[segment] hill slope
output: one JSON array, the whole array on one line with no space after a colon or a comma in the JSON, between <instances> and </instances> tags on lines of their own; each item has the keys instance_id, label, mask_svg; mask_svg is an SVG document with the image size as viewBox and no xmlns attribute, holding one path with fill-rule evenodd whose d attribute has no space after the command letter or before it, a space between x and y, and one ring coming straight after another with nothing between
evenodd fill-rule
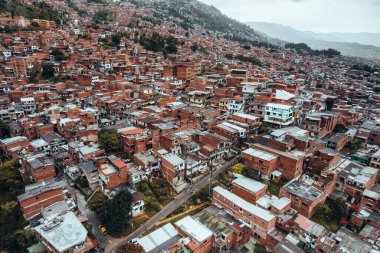
<instances>
[{"instance_id":1,"label":"hill slope","mask_svg":"<svg viewBox=\"0 0 380 253\"><path fill-rule=\"evenodd\" d=\"M207 5L196 0L139 0L141 1L133 0L126 1L138 6L151 8L154 12L154 16L160 19L166 19L171 16L179 19L181 21L177 24L185 29L193 27L197 25L209 30L216 32L225 37L239 41L266 42L266 38L256 33L252 28L247 25L232 19L222 14L219 10L212 6Z\"/></svg>"}]
</instances>

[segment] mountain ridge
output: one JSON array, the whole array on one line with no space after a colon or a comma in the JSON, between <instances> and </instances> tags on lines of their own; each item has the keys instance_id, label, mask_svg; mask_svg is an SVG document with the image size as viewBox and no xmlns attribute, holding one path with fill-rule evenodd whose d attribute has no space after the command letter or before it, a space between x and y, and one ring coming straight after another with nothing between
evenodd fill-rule
<instances>
[{"instance_id":1,"label":"mountain ridge","mask_svg":"<svg viewBox=\"0 0 380 253\"><path fill-rule=\"evenodd\" d=\"M282 40L282 44L287 42L298 43L307 43L311 48L321 50L331 48L340 51L343 55L357 57L361 57L371 59L380 59L380 47L373 45L367 45L356 42L345 40L338 36L338 34L349 34L347 33L318 33L307 31L301 31L291 27L268 22L246 22L256 31L271 38ZM330 38L330 41L326 40L326 36ZM373 36L378 36L375 32ZM379 36L379 44L380 42L380 33Z\"/></svg>"}]
</instances>

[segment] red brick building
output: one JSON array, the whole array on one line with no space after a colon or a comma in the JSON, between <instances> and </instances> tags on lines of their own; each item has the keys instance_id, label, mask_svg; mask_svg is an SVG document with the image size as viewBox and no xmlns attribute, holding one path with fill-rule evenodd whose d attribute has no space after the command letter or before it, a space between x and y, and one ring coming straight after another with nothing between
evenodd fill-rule
<instances>
[{"instance_id":1,"label":"red brick building","mask_svg":"<svg viewBox=\"0 0 380 253\"><path fill-rule=\"evenodd\" d=\"M229 213L237 219L239 219L251 226L252 233L251 236L261 243L265 245L268 232L274 228L276 220L274 215L268 211L259 207L248 202L236 195L218 186L213 189L213 196L212 203L219 207L223 208Z\"/></svg>"},{"instance_id":2,"label":"red brick building","mask_svg":"<svg viewBox=\"0 0 380 253\"><path fill-rule=\"evenodd\" d=\"M163 177L171 184L176 191L179 191L183 189L186 185L186 184L184 180L185 174L185 161L180 157L178 155L169 153L170 154L166 154L161 157L161 169Z\"/></svg>"},{"instance_id":3,"label":"red brick building","mask_svg":"<svg viewBox=\"0 0 380 253\"><path fill-rule=\"evenodd\" d=\"M29 141L27 137L23 136L17 136L9 138L0 140L0 146L3 151L5 155L11 158L17 158L22 150L29 150Z\"/></svg>"},{"instance_id":4,"label":"red brick building","mask_svg":"<svg viewBox=\"0 0 380 253\"><path fill-rule=\"evenodd\" d=\"M311 185L306 183L301 180L292 180L287 184L280 189L279 197L285 197L291 200L291 208L296 210L301 214L309 218L313 215L315 211L318 204L323 203L326 199L328 195L321 191L322 190L317 189L315 185Z\"/></svg>"},{"instance_id":5,"label":"red brick building","mask_svg":"<svg viewBox=\"0 0 380 253\"><path fill-rule=\"evenodd\" d=\"M195 219L190 216L186 216L186 217L176 222L175 225L179 233L185 237L190 239L190 242L186 245L195 253L207 253L211 251L213 247L214 241L215 240L213 232L205 226Z\"/></svg>"},{"instance_id":6,"label":"red brick building","mask_svg":"<svg viewBox=\"0 0 380 253\"><path fill-rule=\"evenodd\" d=\"M245 150L242 153L242 157L244 166L255 171L263 178L270 179L275 179L275 175L271 173L278 168L279 158L280 157L276 155L271 153L259 150L259 149L250 148Z\"/></svg>"},{"instance_id":7,"label":"red brick building","mask_svg":"<svg viewBox=\"0 0 380 253\"><path fill-rule=\"evenodd\" d=\"M27 157L22 160L22 174L24 178L27 177L33 181L34 182L47 181L45 180L53 179L56 175L56 173L53 159L52 159L48 157L44 154L40 154L32 157Z\"/></svg>"},{"instance_id":8,"label":"red brick building","mask_svg":"<svg viewBox=\"0 0 380 253\"><path fill-rule=\"evenodd\" d=\"M121 160L122 159L115 157L117 156L109 156L107 159L107 163L100 165L99 172L100 183L103 187L107 189L111 189L123 184L129 182L128 169L128 165Z\"/></svg>"},{"instance_id":9,"label":"red brick building","mask_svg":"<svg viewBox=\"0 0 380 253\"><path fill-rule=\"evenodd\" d=\"M264 184L249 178L243 177L239 177L232 182L232 192L246 201L255 204L258 199L259 199L266 194L268 186Z\"/></svg>"},{"instance_id":10,"label":"red brick building","mask_svg":"<svg viewBox=\"0 0 380 253\"><path fill-rule=\"evenodd\" d=\"M65 199L65 194L63 189L64 185L62 182L47 181L45 182L41 182L27 186L24 194L22 194L17 197L24 217L27 220L29 220L36 216L40 213L42 209Z\"/></svg>"}]
</instances>

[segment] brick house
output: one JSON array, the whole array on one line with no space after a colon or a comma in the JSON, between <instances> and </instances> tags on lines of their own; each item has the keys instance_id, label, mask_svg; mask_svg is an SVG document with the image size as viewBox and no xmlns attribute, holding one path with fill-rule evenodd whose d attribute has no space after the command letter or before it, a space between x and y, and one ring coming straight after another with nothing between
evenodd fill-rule
<instances>
[{"instance_id":1,"label":"brick house","mask_svg":"<svg viewBox=\"0 0 380 253\"><path fill-rule=\"evenodd\" d=\"M293 234L297 236L301 241L306 243L307 246L313 249L315 249L316 245L316 241L317 243L327 232L327 230L321 225L312 221L303 215L297 214L290 222L292 226L292 230Z\"/></svg>"},{"instance_id":2,"label":"brick house","mask_svg":"<svg viewBox=\"0 0 380 253\"><path fill-rule=\"evenodd\" d=\"M268 211L259 207L248 202L236 195L218 186L213 189L213 194L212 203L217 206L224 209L233 216L237 219L239 219L244 222L251 226L252 233L251 236L256 240L265 245L267 235L270 230L274 228L276 220L274 215Z\"/></svg>"},{"instance_id":3,"label":"brick house","mask_svg":"<svg viewBox=\"0 0 380 253\"><path fill-rule=\"evenodd\" d=\"M123 128L117 130L120 135L123 143L124 151L131 155L132 154L137 153L144 152L147 150L148 140L149 139L144 129L135 127L134 126L130 126L130 127Z\"/></svg>"},{"instance_id":4,"label":"brick house","mask_svg":"<svg viewBox=\"0 0 380 253\"><path fill-rule=\"evenodd\" d=\"M250 228L245 224L237 220L232 217L222 209L214 205L209 206L193 216L196 219L201 223L210 229L214 233L215 241L213 246L221 251L228 250L232 247L238 247L244 244L249 240L251 232Z\"/></svg>"},{"instance_id":5,"label":"brick house","mask_svg":"<svg viewBox=\"0 0 380 253\"><path fill-rule=\"evenodd\" d=\"M100 185L106 189L111 189L123 184L129 182L128 169L128 165L121 160L121 159L117 157L112 155L112 156L107 157L107 163L101 164L99 170L99 179Z\"/></svg>"},{"instance_id":6,"label":"brick house","mask_svg":"<svg viewBox=\"0 0 380 253\"><path fill-rule=\"evenodd\" d=\"M279 160L279 156L276 155L271 153L259 150L259 149L250 148L245 150L242 153L242 157L244 166L257 172L262 178L271 179L275 179L275 175L271 173L276 170L278 167Z\"/></svg>"},{"instance_id":7,"label":"brick house","mask_svg":"<svg viewBox=\"0 0 380 253\"><path fill-rule=\"evenodd\" d=\"M335 113L321 113L317 112L315 113L311 113L306 115L305 119L302 124L302 128L303 128L311 132L311 135L317 137L317 138L321 138L332 132L338 123L339 118L339 114Z\"/></svg>"},{"instance_id":8,"label":"brick house","mask_svg":"<svg viewBox=\"0 0 380 253\"><path fill-rule=\"evenodd\" d=\"M44 154L39 154L34 156L23 158L21 164L22 162L22 172L21 172L24 178L28 177L29 178L34 182L46 181L47 180L55 178L56 174L54 163L53 159L52 159L48 157Z\"/></svg>"},{"instance_id":9,"label":"brick house","mask_svg":"<svg viewBox=\"0 0 380 253\"><path fill-rule=\"evenodd\" d=\"M26 220L30 220L40 214L41 210L53 204L63 200L66 198L64 191L64 185L61 181L57 182L50 180L52 181L45 181L25 186L25 192L17 197L24 217Z\"/></svg>"},{"instance_id":10,"label":"brick house","mask_svg":"<svg viewBox=\"0 0 380 253\"><path fill-rule=\"evenodd\" d=\"M262 136L258 139L258 143L253 144L251 148L258 150L277 156L277 165L276 172L279 171L281 176L282 175L288 178L294 178L301 175L303 169L305 157L313 153L316 146L313 139L309 138L309 134L308 131L295 127L288 127L283 129L275 130L268 134ZM267 164L269 170L263 170L268 171L268 175L270 175L269 171L275 168L272 165ZM275 163L275 160L271 160L272 163Z\"/></svg>"},{"instance_id":11,"label":"brick house","mask_svg":"<svg viewBox=\"0 0 380 253\"><path fill-rule=\"evenodd\" d=\"M232 193L236 194L238 196L248 202L255 204L258 199L259 199L266 194L268 186L255 180L249 178L243 177L238 177L238 178L232 181Z\"/></svg>"},{"instance_id":12,"label":"brick house","mask_svg":"<svg viewBox=\"0 0 380 253\"><path fill-rule=\"evenodd\" d=\"M80 161L87 161L95 158L96 157L104 156L105 152L105 150L103 149L101 149L96 146L93 146L89 145L87 146L82 146L77 149L78 150L75 155L77 156Z\"/></svg>"},{"instance_id":13,"label":"brick house","mask_svg":"<svg viewBox=\"0 0 380 253\"><path fill-rule=\"evenodd\" d=\"M358 203L363 196L363 192L367 189L371 189L376 183L379 173L377 169L369 167L364 167L358 164L351 162L350 166L346 166L339 174L338 184L336 188L338 190L345 193L349 197L346 199L352 203Z\"/></svg>"},{"instance_id":14,"label":"brick house","mask_svg":"<svg viewBox=\"0 0 380 253\"><path fill-rule=\"evenodd\" d=\"M295 209L301 214L307 217L311 217L315 211L318 204L323 203L326 199L328 195L323 193L322 191L318 189L313 185L308 184L301 180L294 179L280 189L279 197L285 197L291 200L291 208Z\"/></svg>"},{"instance_id":15,"label":"brick house","mask_svg":"<svg viewBox=\"0 0 380 253\"><path fill-rule=\"evenodd\" d=\"M22 150L29 150L29 141L27 137L23 136L17 136L9 138L0 140L0 146L3 151L5 155L11 158L17 158Z\"/></svg>"},{"instance_id":16,"label":"brick house","mask_svg":"<svg viewBox=\"0 0 380 253\"><path fill-rule=\"evenodd\" d=\"M197 137L196 135L195 141L198 142L201 147L201 148L200 152L207 157L211 159L221 158L222 157L229 152L231 143L229 139L217 134L208 132L203 132L205 133L200 133Z\"/></svg>"},{"instance_id":17,"label":"brick house","mask_svg":"<svg viewBox=\"0 0 380 253\"><path fill-rule=\"evenodd\" d=\"M378 192L366 189L365 189L362 195L364 195L363 196L360 203L363 208L371 209L372 210L376 212L380 212L380 193Z\"/></svg>"},{"instance_id":18,"label":"brick house","mask_svg":"<svg viewBox=\"0 0 380 253\"><path fill-rule=\"evenodd\" d=\"M255 125L260 124L260 118L249 114L240 113L236 113L232 115L232 119L242 123L246 123L250 125L250 126L254 126Z\"/></svg>"},{"instance_id":19,"label":"brick house","mask_svg":"<svg viewBox=\"0 0 380 253\"><path fill-rule=\"evenodd\" d=\"M344 146L348 140L349 139L347 135L338 133L330 137L327 141L327 147L333 149L337 150L341 150Z\"/></svg>"},{"instance_id":20,"label":"brick house","mask_svg":"<svg viewBox=\"0 0 380 253\"><path fill-rule=\"evenodd\" d=\"M186 217L176 222L175 225L179 233L185 237L190 239L190 242L186 245L195 253L207 253L211 251L213 247L214 241L215 240L213 232L205 226L195 219L190 216L186 216Z\"/></svg>"},{"instance_id":21,"label":"brick house","mask_svg":"<svg viewBox=\"0 0 380 253\"><path fill-rule=\"evenodd\" d=\"M170 154L166 154L161 157L161 169L163 177L169 182L176 191L179 191L183 189L186 185L185 180L184 182L185 172L185 161L180 157L178 155L169 153Z\"/></svg>"}]
</instances>

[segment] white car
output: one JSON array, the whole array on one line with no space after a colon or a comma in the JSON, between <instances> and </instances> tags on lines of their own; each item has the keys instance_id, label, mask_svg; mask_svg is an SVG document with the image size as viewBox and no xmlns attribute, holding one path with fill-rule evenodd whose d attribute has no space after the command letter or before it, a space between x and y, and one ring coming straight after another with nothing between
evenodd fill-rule
<instances>
[{"instance_id":1,"label":"white car","mask_svg":"<svg viewBox=\"0 0 380 253\"><path fill-rule=\"evenodd\" d=\"M137 244L139 244L139 238L135 238L131 240L130 239L130 243Z\"/></svg>"}]
</instances>

